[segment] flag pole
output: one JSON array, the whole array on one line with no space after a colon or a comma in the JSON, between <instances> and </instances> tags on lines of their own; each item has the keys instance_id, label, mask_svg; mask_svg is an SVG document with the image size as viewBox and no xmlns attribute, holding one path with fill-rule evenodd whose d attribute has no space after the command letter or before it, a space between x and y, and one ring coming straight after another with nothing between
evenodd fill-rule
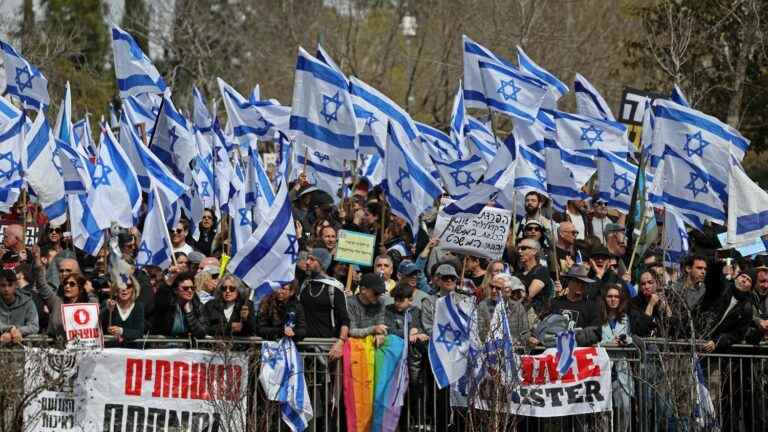
<instances>
[{"instance_id":1,"label":"flag pole","mask_svg":"<svg viewBox=\"0 0 768 432\"><path fill-rule=\"evenodd\" d=\"M637 249L639 245L641 239L643 235L644 229L648 218L645 214L645 209L643 209L643 216L641 220L639 233L637 236L630 260L629 265L626 271L632 276L632 270L635 259L637 255Z\"/></svg>"},{"instance_id":2,"label":"flag pole","mask_svg":"<svg viewBox=\"0 0 768 432\"><path fill-rule=\"evenodd\" d=\"M166 221L163 209L162 203L159 198L155 185L153 184L151 187L151 191L154 195L155 201L155 205L158 205L158 210L160 214L162 220L163 232L165 234L170 246L170 255L174 266L177 266L177 262L175 257L175 253L173 253L173 247L171 238Z\"/></svg>"},{"instance_id":3,"label":"flag pole","mask_svg":"<svg viewBox=\"0 0 768 432\"><path fill-rule=\"evenodd\" d=\"M552 256L554 261L555 277L556 281L560 282L560 263L558 258L557 249L557 233L555 229L554 224L553 218L550 218L550 229L552 233Z\"/></svg>"}]
</instances>

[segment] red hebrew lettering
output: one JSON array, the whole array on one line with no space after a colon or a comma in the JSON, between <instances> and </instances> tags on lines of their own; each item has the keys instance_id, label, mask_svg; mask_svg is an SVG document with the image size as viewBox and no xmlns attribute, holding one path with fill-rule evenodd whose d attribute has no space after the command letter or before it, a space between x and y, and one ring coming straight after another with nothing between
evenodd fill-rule
<instances>
[{"instance_id":1,"label":"red hebrew lettering","mask_svg":"<svg viewBox=\"0 0 768 432\"><path fill-rule=\"evenodd\" d=\"M239 398L240 392L240 384L242 375L242 371L240 367L236 365L231 365L227 367L227 376L228 380L227 387L227 400L235 401Z\"/></svg>"},{"instance_id":2,"label":"red hebrew lettering","mask_svg":"<svg viewBox=\"0 0 768 432\"><path fill-rule=\"evenodd\" d=\"M187 399L189 396L189 365L185 362L177 361L173 363L173 373L172 396L174 398L180 398Z\"/></svg>"},{"instance_id":3,"label":"red hebrew lettering","mask_svg":"<svg viewBox=\"0 0 768 432\"><path fill-rule=\"evenodd\" d=\"M90 319L90 315L86 309L77 309L73 315L73 318L75 322L79 325L83 325L87 323Z\"/></svg>"},{"instance_id":4,"label":"red hebrew lettering","mask_svg":"<svg viewBox=\"0 0 768 432\"><path fill-rule=\"evenodd\" d=\"M534 361L532 356L521 356L522 378L522 385L529 385L533 383L533 363Z\"/></svg>"},{"instance_id":5,"label":"red hebrew lettering","mask_svg":"<svg viewBox=\"0 0 768 432\"><path fill-rule=\"evenodd\" d=\"M217 365L217 373L216 377L217 389L216 396L217 400L221 400L225 399L225 392L226 388L225 377L225 365Z\"/></svg>"},{"instance_id":6,"label":"red hebrew lettering","mask_svg":"<svg viewBox=\"0 0 768 432\"><path fill-rule=\"evenodd\" d=\"M561 377L561 382L564 383L571 383L577 380L576 379L573 366L566 373L566 374Z\"/></svg>"},{"instance_id":7,"label":"red hebrew lettering","mask_svg":"<svg viewBox=\"0 0 768 432\"><path fill-rule=\"evenodd\" d=\"M143 362L139 359L129 359L126 360L125 379L125 386L124 391L125 395L136 396L141 396L142 388Z\"/></svg>"},{"instance_id":8,"label":"red hebrew lettering","mask_svg":"<svg viewBox=\"0 0 768 432\"><path fill-rule=\"evenodd\" d=\"M597 355L597 350L594 346L590 348L584 348L575 350L574 355L576 360L578 371L578 379L581 380L592 377L599 377L601 373L600 366L594 363L594 359Z\"/></svg>"},{"instance_id":9,"label":"red hebrew lettering","mask_svg":"<svg viewBox=\"0 0 768 432\"><path fill-rule=\"evenodd\" d=\"M193 363L191 371L191 390L190 399L199 400L204 400L209 399L207 387L207 369L205 364Z\"/></svg>"},{"instance_id":10,"label":"red hebrew lettering","mask_svg":"<svg viewBox=\"0 0 768 432\"><path fill-rule=\"evenodd\" d=\"M209 400L214 399L216 394L216 387L215 383L216 379L216 365L209 364L207 367L207 390L208 394L206 399Z\"/></svg>"},{"instance_id":11,"label":"red hebrew lettering","mask_svg":"<svg viewBox=\"0 0 768 432\"><path fill-rule=\"evenodd\" d=\"M144 369L145 373L144 380L149 381L153 380L152 379L152 360L147 359L146 361L145 359L145 367Z\"/></svg>"},{"instance_id":12,"label":"red hebrew lettering","mask_svg":"<svg viewBox=\"0 0 768 432\"><path fill-rule=\"evenodd\" d=\"M155 360L155 378L152 396L155 397L159 397L168 398L170 395L171 373L171 365L169 361L163 360Z\"/></svg>"}]
</instances>

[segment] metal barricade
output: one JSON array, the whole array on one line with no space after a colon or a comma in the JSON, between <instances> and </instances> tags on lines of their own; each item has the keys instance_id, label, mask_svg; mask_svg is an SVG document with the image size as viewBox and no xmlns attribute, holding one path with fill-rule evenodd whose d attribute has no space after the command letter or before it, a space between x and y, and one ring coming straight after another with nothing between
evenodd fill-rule
<instances>
[{"instance_id":1,"label":"metal barricade","mask_svg":"<svg viewBox=\"0 0 768 432\"><path fill-rule=\"evenodd\" d=\"M691 343L645 340L626 348L606 347L615 365L622 365L631 377L632 389L625 400L629 403L625 409L614 408L613 412L565 417L539 418L511 416L507 426L499 430L534 431L568 431L601 430L651 432L698 430L699 426L692 415L696 398L696 381L693 374ZM737 345L727 354L702 354L702 375L712 397L721 430L746 431L768 431L768 348ZM327 354L334 340L322 339L309 339L298 343L304 362L305 374L315 415L310 425L310 431L329 431L346 430L346 418L343 404L341 362L329 362ZM278 404L268 401L258 382L261 339L255 338L222 340L214 339L191 340L150 337L137 342L143 348L182 347L196 349L243 351L250 358L248 431L289 431L282 421ZM421 377L412 383L406 396L398 431L432 431L439 432L469 430L467 419L470 413L468 408L451 408L449 389L437 390L425 358ZM14 420L4 404L22 396L20 382L12 378L0 384L0 407L4 412L0 432L14 429L8 427ZM7 377L23 376L23 351L18 349L0 349L0 356ZM29 338L24 345L41 347L48 346L51 341L45 338ZM473 415L484 415L476 410Z\"/></svg>"}]
</instances>

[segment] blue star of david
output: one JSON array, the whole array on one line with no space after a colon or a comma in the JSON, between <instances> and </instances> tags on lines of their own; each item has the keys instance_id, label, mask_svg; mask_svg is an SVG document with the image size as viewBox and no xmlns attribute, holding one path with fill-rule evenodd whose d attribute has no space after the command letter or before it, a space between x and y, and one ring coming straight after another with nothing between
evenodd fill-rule
<instances>
[{"instance_id":1,"label":"blue star of david","mask_svg":"<svg viewBox=\"0 0 768 432\"><path fill-rule=\"evenodd\" d=\"M534 172L534 174L539 181L539 182L544 183L545 179L546 179L544 175L541 171L541 169L535 169Z\"/></svg>"},{"instance_id":2,"label":"blue star of david","mask_svg":"<svg viewBox=\"0 0 768 432\"><path fill-rule=\"evenodd\" d=\"M322 95L323 100L322 102L323 106L321 112L321 114L325 120L328 124L332 121L338 121L338 111L342 104L340 100L340 94L338 90L333 97Z\"/></svg>"},{"instance_id":3,"label":"blue star of david","mask_svg":"<svg viewBox=\"0 0 768 432\"><path fill-rule=\"evenodd\" d=\"M21 168L20 163L14 160L13 154L10 150L9 152L0 153L0 162L4 161L8 161L9 167L5 169L0 168L0 177L4 177L9 180L14 174L16 172Z\"/></svg>"},{"instance_id":4,"label":"blue star of david","mask_svg":"<svg viewBox=\"0 0 768 432\"><path fill-rule=\"evenodd\" d=\"M296 263L298 259L297 244L297 236L289 234L287 234L287 239L288 237L289 244L287 248L283 253L291 256L292 265Z\"/></svg>"},{"instance_id":5,"label":"blue star of david","mask_svg":"<svg viewBox=\"0 0 768 432\"><path fill-rule=\"evenodd\" d=\"M454 347L459 346L461 342L462 332L453 328L450 323L446 324L438 324L439 331L439 335L435 340L436 343L440 343L444 345L446 351L450 352Z\"/></svg>"},{"instance_id":6,"label":"blue star of david","mask_svg":"<svg viewBox=\"0 0 768 432\"><path fill-rule=\"evenodd\" d=\"M96 189L101 185L110 186L111 184L108 174L112 172L112 168L104 165L103 161L100 158L96 165L96 169L94 172L98 171L100 167L101 175L97 177L94 173L93 180L93 184Z\"/></svg>"},{"instance_id":7,"label":"blue star of david","mask_svg":"<svg viewBox=\"0 0 768 432\"><path fill-rule=\"evenodd\" d=\"M34 76L27 67L22 68L16 68L15 82L17 85L19 92L22 93L26 90L24 89L27 88L32 89L32 80Z\"/></svg>"},{"instance_id":8,"label":"blue star of david","mask_svg":"<svg viewBox=\"0 0 768 432\"><path fill-rule=\"evenodd\" d=\"M469 188L473 185L476 180L472 175L473 174L469 171L462 170L458 168L456 170L450 173L451 177L452 177L456 187L464 187ZM464 180L459 180L462 176Z\"/></svg>"},{"instance_id":9,"label":"blue star of david","mask_svg":"<svg viewBox=\"0 0 768 432\"><path fill-rule=\"evenodd\" d=\"M604 130L596 127L593 125L591 125L587 128L580 128L582 133L581 132L580 140L587 142L589 146L593 146L597 142L603 142L602 135Z\"/></svg>"},{"instance_id":10,"label":"blue star of david","mask_svg":"<svg viewBox=\"0 0 768 432\"><path fill-rule=\"evenodd\" d=\"M150 263L153 255L151 251L148 247L146 241L142 241L137 251L137 255L136 260L138 262ZM147 259L143 260L139 259L140 254L145 254Z\"/></svg>"},{"instance_id":11,"label":"blue star of david","mask_svg":"<svg viewBox=\"0 0 768 432\"><path fill-rule=\"evenodd\" d=\"M330 159L329 155L319 152L320 151L315 151L313 154L321 163L325 161Z\"/></svg>"},{"instance_id":12,"label":"blue star of david","mask_svg":"<svg viewBox=\"0 0 768 432\"><path fill-rule=\"evenodd\" d=\"M699 193L707 193L708 189L706 179L701 177L700 175L695 172L690 172L690 180L684 188L690 190L693 195L694 199L696 198ZM697 188L697 182L701 180L701 186Z\"/></svg>"},{"instance_id":13,"label":"blue star of david","mask_svg":"<svg viewBox=\"0 0 768 432\"><path fill-rule=\"evenodd\" d=\"M689 157L694 155L698 155L699 157L703 157L703 149L711 143L703 139L701 131L694 134L686 134L686 142L684 145L684 149Z\"/></svg>"},{"instance_id":14,"label":"blue star of david","mask_svg":"<svg viewBox=\"0 0 768 432\"><path fill-rule=\"evenodd\" d=\"M176 132L176 127L174 126L169 129L168 136L169 141L170 139L170 146L172 149L175 145L175 144L179 137L177 133Z\"/></svg>"},{"instance_id":15,"label":"blue star of david","mask_svg":"<svg viewBox=\"0 0 768 432\"><path fill-rule=\"evenodd\" d=\"M200 196L203 197L208 197L210 196L209 187L209 182L207 181L202 181L201 183L201 187L202 189L200 193Z\"/></svg>"},{"instance_id":16,"label":"blue star of david","mask_svg":"<svg viewBox=\"0 0 768 432\"><path fill-rule=\"evenodd\" d=\"M378 120L374 115L373 113L368 113L365 123L369 128L371 127L373 123L377 122Z\"/></svg>"},{"instance_id":17,"label":"blue star of david","mask_svg":"<svg viewBox=\"0 0 768 432\"><path fill-rule=\"evenodd\" d=\"M522 89L514 84L514 80L510 80L506 81L502 80L498 89L497 88L497 93L506 101L512 100L517 102L518 98L517 95Z\"/></svg>"},{"instance_id":18,"label":"blue star of david","mask_svg":"<svg viewBox=\"0 0 768 432\"><path fill-rule=\"evenodd\" d=\"M630 184L627 172L620 174L614 174L613 182L611 187L613 190L614 196L618 196L623 194L630 195L630 190L629 192ZM621 186L618 185L621 184Z\"/></svg>"},{"instance_id":19,"label":"blue star of david","mask_svg":"<svg viewBox=\"0 0 768 432\"><path fill-rule=\"evenodd\" d=\"M686 230L678 228L678 234L681 239L681 240L686 241L688 240L688 234Z\"/></svg>"},{"instance_id":20,"label":"blue star of david","mask_svg":"<svg viewBox=\"0 0 768 432\"><path fill-rule=\"evenodd\" d=\"M395 183L398 188L403 199L410 203L412 202L412 195L410 190L406 190L402 182L410 177L409 173L399 167L399 177Z\"/></svg>"},{"instance_id":21,"label":"blue star of david","mask_svg":"<svg viewBox=\"0 0 768 432\"><path fill-rule=\"evenodd\" d=\"M239 225L242 226L247 226L251 224L250 219L248 213L248 209L244 208L240 208L242 209L238 209L241 219Z\"/></svg>"},{"instance_id":22,"label":"blue star of david","mask_svg":"<svg viewBox=\"0 0 768 432\"><path fill-rule=\"evenodd\" d=\"M437 146L437 149L440 154L443 160L447 160L449 159L449 155L448 150L440 146Z\"/></svg>"},{"instance_id":23,"label":"blue star of david","mask_svg":"<svg viewBox=\"0 0 768 432\"><path fill-rule=\"evenodd\" d=\"M53 160L54 167L55 167L59 175L61 176L63 175L63 171L59 157L54 157Z\"/></svg>"},{"instance_id":24,"label":"blue star of david","mask_svg":"<svg viewBox=\"0 0 768 432\"><path fill-rule=\"evenodd\" d=\"M274 369L277 363L282 360L282 356L281 352L279 348L271 348L270 346L266 345L263 350L261 361L265 364L269 365L270 369Z\"/></svg>"}]
</instances>

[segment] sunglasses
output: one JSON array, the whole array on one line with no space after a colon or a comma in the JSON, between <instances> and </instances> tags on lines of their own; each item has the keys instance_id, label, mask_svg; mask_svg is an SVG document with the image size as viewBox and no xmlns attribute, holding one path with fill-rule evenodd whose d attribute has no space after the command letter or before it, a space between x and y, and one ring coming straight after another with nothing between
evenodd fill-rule
<instances>
[{"instance_id":1,"label":"sunglasses","mask_svg":"<svg viewBox=\"0 0 768 432\"><path fill-rule=\"evenodd\" d=\"M454 281L454 282L458 280L456 277L452 276L442 276L441 279L443 281Z\"/></svg>"},{"instance_id":2,"label":"sunglasses","mask_svg":"<svg viewBox=\"0 0 768 432\"><path fill-rule=\"evenodd\" d=\"M607 207L607 203L605 202L596 202L596 206L605 207Z\"/></svg>"},{"instance_id":3,"label":"sunglasses","mask_svg":"<svg viewBox=\"0 0 768 432\"><path fill-rule=\"evenodd\" d=\"M496 290L500 291L505 289L505 287L504 286L494 285L489 285L492 290Z\"/></svg>"},{"instance_id":4,"label":"sunglasses","mask_svg":"<svg viewBox=\"0 0 768 432\"><path fill-rule=\"evenodd\" d=\"M58 234L62 233L62 229L60 228L51 228L50 231L52 233L58 233Z\"/></svg>"},{"instance_id":5,"label":"sunglasses","mask_svg":"<svg viewBox=\"0 0 768 432\"><path fill-rule=\"evenodd\" d=\"M540 231L542 230L538 227L534 226L530 227L526 227L525 230L528 231Z\"/></svg>"},{"instance_id":6,"label":"sunglasses","mask_svg":"<svg viewBox=\"0 0 768 432\"><path fill-rule=\"evenodd\" d=\"M222 292L236 292L237 288L236 286L227 286L225 285L220 288Z\"/></svg>"},{"instance_id":7,"label":"sunglasses","mask_svg":"<svg viewBox=\"0 0 768 432\"><path fill-rule=\"evenodd\" d=\"M194 286L179 286L179 290L184 291L192 291L194 288Z\"/></svg>"},{"instance_id":8,"label":"sunglasses","mask_svg":"<svg viewBox=\"0 0 768 432\"><path fill-rule=\"evenodd\" d=\"M184 229L182 228L177 228L173 230L175 234L180 234L184 232Z\"/></svg>"},{"instance_id":9,"label":"sunglasses","mask_svg":"<svg viewBox=\"0 0 768 432\"><path fill-rule=\"evenodd\" d=\"M531 248L527 246L520 246L519 248L518 246L518 251L521 251L530 250Z\"/></svg>"},{"instance_id":10,"label":"sunglasses","mask_svg":"<svg viewBox=\"0 0 768 432\"><path fill-rule=\"evenodd\" d=\"M77 282L73 281L68 281L63 285L70 287L77 287L79 286Z\"/></svg>"}]
</instances>

